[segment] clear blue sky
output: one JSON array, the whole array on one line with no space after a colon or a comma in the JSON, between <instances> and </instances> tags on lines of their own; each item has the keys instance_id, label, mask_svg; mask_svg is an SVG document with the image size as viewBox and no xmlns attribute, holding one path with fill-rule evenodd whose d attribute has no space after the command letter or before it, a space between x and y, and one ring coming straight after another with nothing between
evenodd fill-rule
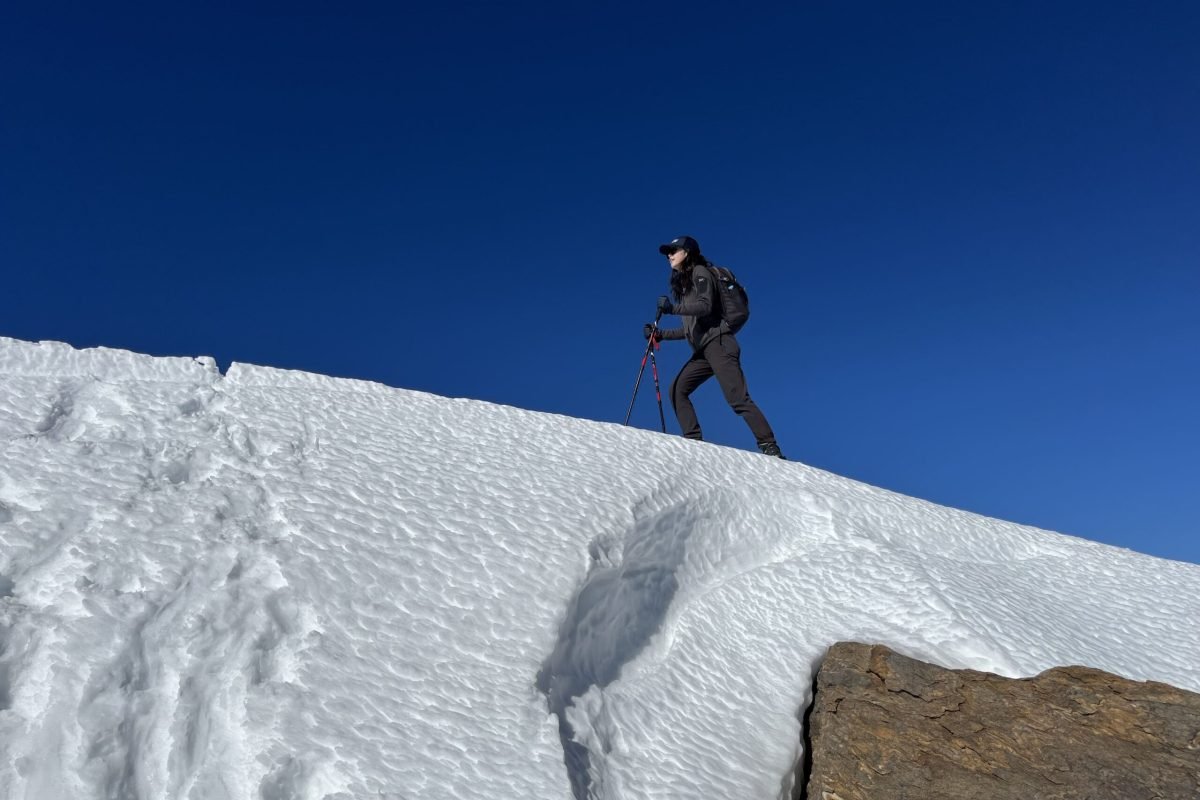
<instances>
[{"instance_id":1,"label":"clear blue sky","mask_svg":"<svg viewBox=\"0 0 1200 800\"><path fill-rule=\"evenodd\" d=\"M644 345L640 332L668 278L657 244L685 232L697 238L710 258L734 269L751 291L754 316L741 337L749 385L790 458L928 500L1196 563L1200 556L1200 3L1167 1L1144 4L1096 2L681 4L568 3L6 4L0 22L0 335L197 356L308 370L611 422L623 419ZM707 439L749 450L754 440L711 382L695 396ZM688 355L685 343L661 351L665 385ZM642 391L633 421L658 428L652 391Z\"/></svg>"}]
</instances>

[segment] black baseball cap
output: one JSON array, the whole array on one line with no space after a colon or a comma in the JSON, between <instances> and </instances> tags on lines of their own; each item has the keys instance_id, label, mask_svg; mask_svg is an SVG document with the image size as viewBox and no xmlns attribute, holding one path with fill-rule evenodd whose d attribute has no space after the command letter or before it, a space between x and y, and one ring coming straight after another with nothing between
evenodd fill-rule
<instances>
[{"instance_id":1,"label":"black baseball cap","mask_svg":"<svg viewBox=\"0 0 1200 800\"><path fill-rule=\"evenodd\" d=\"M668 255L675 250L682 249L692 254L698 254L700 251L699 245L695 239L689 236L680 236L665 244L660 245L659 252L664 255Z\"/></svg>"}]
</instances>

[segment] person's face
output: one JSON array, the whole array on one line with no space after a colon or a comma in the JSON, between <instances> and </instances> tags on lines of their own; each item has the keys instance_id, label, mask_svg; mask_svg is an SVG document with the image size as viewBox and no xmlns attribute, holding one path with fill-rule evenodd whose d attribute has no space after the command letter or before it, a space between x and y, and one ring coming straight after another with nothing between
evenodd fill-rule
<instances>
[{"instance_id":1,"label":"person's face","mask_svg":"<svg viewBox=\"0 0 1200 800\"><path fill-rule=\"evenodd\" d=\"M687 257L687 251L681 248L677 248L669 253L667 256L669 262L672 269L677 270L681 270Z\"/></svg>"}]
</instances>

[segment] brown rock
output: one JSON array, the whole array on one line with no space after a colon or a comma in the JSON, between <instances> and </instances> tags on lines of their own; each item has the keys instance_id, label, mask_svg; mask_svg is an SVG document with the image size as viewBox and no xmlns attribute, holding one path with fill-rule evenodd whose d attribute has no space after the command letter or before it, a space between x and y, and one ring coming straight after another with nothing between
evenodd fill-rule
<instances>
[{"instance_id":1,"label":"brown rock","mask_svg":"<svg viewBox=\"0 0 1200 800\"><path fill-rule=\"evenodd\" d=\"M815 800L1200 800L1200 695L1159 683L1141 683L1082 666L1055 668L1029 679L1011 679L972 670L949 670L902 656L883 646L841 642L830 649L818 673L815 697L808 725L811 765L806 797Z\"/></svg>"}]
</instances>

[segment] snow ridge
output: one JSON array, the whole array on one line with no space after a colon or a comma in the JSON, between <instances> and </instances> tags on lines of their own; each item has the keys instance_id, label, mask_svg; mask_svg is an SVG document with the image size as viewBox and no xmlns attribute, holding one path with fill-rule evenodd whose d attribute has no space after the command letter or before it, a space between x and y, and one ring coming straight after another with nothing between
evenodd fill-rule
<instances>
[{"instance_id":1,"label":"snow ridge","mask_svg":"<svg viewBox=\"0 0 1200 800\"><path fill-rule=\"evenodd\" d=\"M791 463L649 432L295 372L235 364L223 378L209 359L167 359L0 339L0 798L460 798L633 798L699 796L772 800L790 797L812 674L829 644L845 638L879 642L912 657L1019 677L1071 662L1200 691L1200 569L924 503Z\"/></svg>"}]
</instances>

